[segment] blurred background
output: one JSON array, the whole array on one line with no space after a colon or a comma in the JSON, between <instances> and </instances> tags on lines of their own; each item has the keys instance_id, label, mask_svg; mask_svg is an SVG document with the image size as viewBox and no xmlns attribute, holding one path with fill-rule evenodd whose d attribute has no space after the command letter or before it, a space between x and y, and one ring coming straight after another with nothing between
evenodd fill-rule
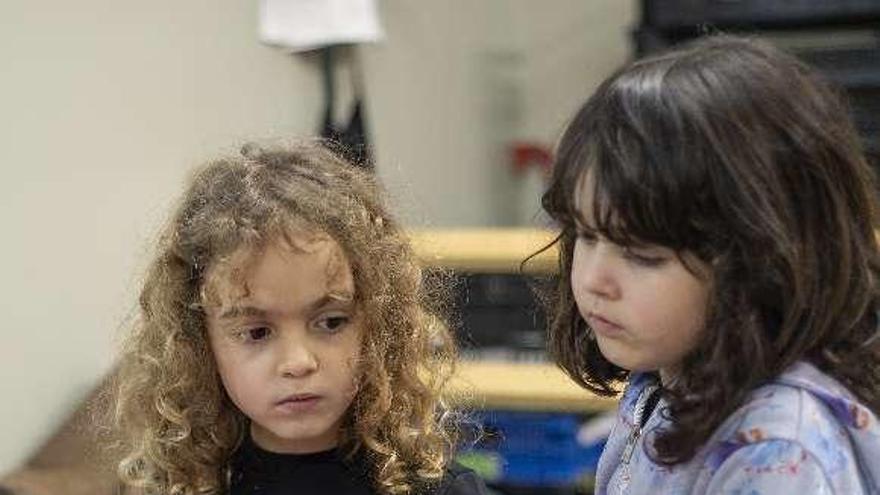
<instances>
[{"instance_id":1,"label":"blurred background","mask_svg":"<svg viewBox=\"0 0 880 495\"><path fill-rule=\"evenodd\" d=\"M629 59L719 29L759 32L801 52L849 90L868 149L876 153L880 86L877 40L880 1L789 2L665 0L439 1L377 0L374 30L359 43L322 51L290 46L266 36L266 2L211 0L134 2L99 0L4 0L0 5L0 222L2 233L0 312L3 316L0 359L0 474L25 461L109 369L120 332L133 315L140 275L150 257L150 243L191 167L214 155L233 150L248 140L308 136L334 129L364 137L374 168L389 190L397 214L413 229L545 227L538 199L554 143L567 120L601 80Z\"/></svg>"}]
</instances>

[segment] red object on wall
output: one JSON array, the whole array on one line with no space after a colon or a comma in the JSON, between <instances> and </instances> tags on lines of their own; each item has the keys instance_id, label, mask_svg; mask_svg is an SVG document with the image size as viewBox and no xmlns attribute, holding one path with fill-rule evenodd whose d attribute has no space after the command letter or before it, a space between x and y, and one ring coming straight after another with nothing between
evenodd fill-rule
<instances>
[{"instance_id":1,"label":"red object on wall","mask_svg":"<svg viewBox=\"0 0 880 495\"><path fill-rule=\"evenodd\" d=\"M515 173L520 174L533 167L538 168L545 174L549 175L552 166L553 156L549 148L540 144L524 142L513 142L510 148L511 164Z\"/></svg>"}]
</instances>

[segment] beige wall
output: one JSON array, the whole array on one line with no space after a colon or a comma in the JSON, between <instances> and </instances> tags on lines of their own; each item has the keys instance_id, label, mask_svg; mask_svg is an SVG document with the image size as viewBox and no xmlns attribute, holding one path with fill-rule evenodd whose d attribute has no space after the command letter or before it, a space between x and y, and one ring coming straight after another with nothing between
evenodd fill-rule
<instances>
[{"instance_id":1,"label":"beige wall","mask_svg":"<svg viewBox=\"0 0 880 495\"><path fill-rule=\"evenodd\" d=\"M3 316L0 354L0 473L22 461L109 366L116 336L134 307L138 276L149 254L149 242L191 164L247 138L310 134L320 113L320 82L314 65L256 42L256 2L225 0L129 2L104 0L46 1L6 0L0 4L0 223L3 227L0 256L0 312ZM564 121L592 87L627 55L626 26L631 22L632 6L624 0L488 1L484 2L385 0L380 3L388 41L362 50L369 95L368 110L379 159L379 172L392 191L405 219L415 225L496 225L510 222L505 206L516 183L506 177L498 143L513 136L552 143ZM496 115L508 106L514 110L514 118ZM499 93L498 84L515 83Z\"/></svg>"},{"instance_id":2,"label":"beige wall","mask_svg":"<svg viewBox=\"0 0 880 495\"><path fill-rule=\"evenodd\" d=\"M3 227L0 262L0 311L3 336L0 351L0 472L20 461L59 420L64 409L80 398L107 367L117 330L134 305L136 274L145 264L148 236L155 230L188 167L207 154L251 136L311 133L319 104L319 80L312 69L300 61L256 42L255 8L252 2L233 0L169 1L140 2L97 0L31 2L26 0L0 2L0 168L0 223Z\"/></svg>"},{"instance_id":3,"label":"beige wall","mask_svg":"<svg viewBox=\"0 0 880 495\"><path fill-rule=\"evenodd\" d=\"M509 174L501 143L516 138L553 145L565 122L601 79L626 60L630 51L629 28L635 20L635 2L628 0L556 0L541 2L530 0L449 0L437 1L387 0L381 1L388 42L363 50L369 79L370 105L374 118L381 175L397 199L402 216L411 223L423 225L506 225L513 222L510 205L521 185Z\"/></svg>"}]
</instances>

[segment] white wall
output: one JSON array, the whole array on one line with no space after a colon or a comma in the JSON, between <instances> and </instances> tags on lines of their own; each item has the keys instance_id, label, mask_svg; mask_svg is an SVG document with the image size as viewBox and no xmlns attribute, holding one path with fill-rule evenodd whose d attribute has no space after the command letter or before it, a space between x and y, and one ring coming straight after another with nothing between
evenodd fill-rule
<instances>
[{"instance_id":1,"label":"white wall","mask_svg":"<svg viewBox=\"0 0 880 495\"><path fill-rule=\"evenodd\" d=\"M629 28L635 21L635 2L631 0L557 0L538 2L531 0L449 0L435 1L383 0L382 13L388 35L387 43L363 49L369 82L370 104L380 165L379 172L398 201L402 216L412 224L436 226L461 225L510 225L512 196L520 185L509 173L501 143L515 137L552 146L567 119L600 81L626 60L630 52Z\"/></svg>"},{"instance_id":2,"label":"white wall","mask_svg":"<svg viewBox=\"0 0 880 495\"><path fill-rule=\"evenodd\" d=\"M257 43L254 4L238 0L170 1L52 0L48 1L4 0L0 5L0 220L2 227L0 246L0 332L0 473L18 462L57 424L66 408L82 397L108 365L118 328L135 303L136 275L146 262L148 236L155 230L188 168L205 156L250 136L312 133L320 108L319 79L310 65Z\"/></svg>"},{"instance_id":3,"label":"white wall","mask_svg":"<svg viewBox=\"0 0 880 495\"><path fill-rule=\"evenodd\" d=\"M25 459L108 367L118 331L134 308L138 276L149 256L149 242L191 164L249 138L313 133L320 117L321 93L317 67L300 57L289 56L256 42L256 2L233 0L152 1L98 0L0 1L0 271L0 315L0 474ZM405 220L414 225L496 225L508 223L508 196L514 186L499 155L501 142L513 136L552 144L566 119L600 79L626 58L633 6L622 0L528 0L444 1L381 0L387 42L361 49L368 90L368 116L377 150L379 172L392 191Z\"/></svg>"}]
</instances>

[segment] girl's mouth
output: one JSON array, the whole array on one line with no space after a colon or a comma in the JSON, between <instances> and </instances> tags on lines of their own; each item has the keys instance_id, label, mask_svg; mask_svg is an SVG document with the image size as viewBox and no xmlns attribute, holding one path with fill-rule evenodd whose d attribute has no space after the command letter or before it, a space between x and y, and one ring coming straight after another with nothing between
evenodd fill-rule
<instances>
[{"instance_id":1,"label":"girl's mouth","mask_svg":"<svg viewBox=\"0 0 880 495\"><path fill-rule=\"evenodd\" d=\"M314 394L296 394L287 397L276 403L276 408L288 413L296 413L307 412L315 408L321 399L321 396Z\"/></svg>"},{"instance_id":2,"label":"girl's mouth","mask_svg":"<svg viewBox=\"0 0 880 495\"><path fill-rule=\"evenodd\" d=\"M590 313L587 318L587 322L596 334L603 336L612 337L620 334L624 331L623 327L595 313Z\"/></svg>"}]
</instances>

